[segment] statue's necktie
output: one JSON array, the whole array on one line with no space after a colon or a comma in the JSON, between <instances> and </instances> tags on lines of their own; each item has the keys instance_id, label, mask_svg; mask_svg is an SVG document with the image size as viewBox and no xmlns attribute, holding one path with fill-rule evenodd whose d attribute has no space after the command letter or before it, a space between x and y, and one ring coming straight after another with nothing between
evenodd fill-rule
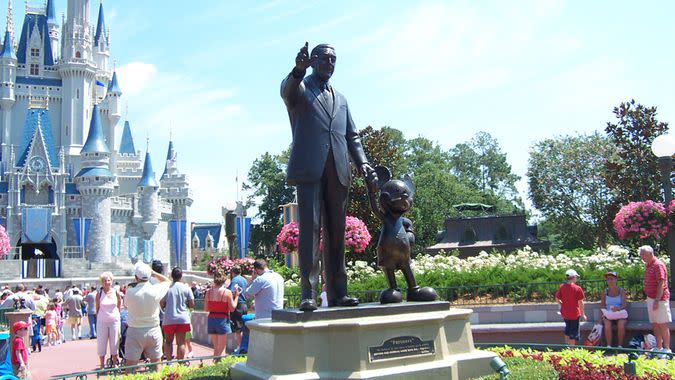
<instances>
[{"instance_id":1,"label":"statue's necktie","mask_svg":"<svg viewBox=\"0 0 675 380\"><path fill-rule=\"evenodd\" d=\"M328 84L324 84L322 91L322 95L327 108L330 114L331 113L332 115L333 109L333 98L332 93Z\"/></svg>"}]
</instances>

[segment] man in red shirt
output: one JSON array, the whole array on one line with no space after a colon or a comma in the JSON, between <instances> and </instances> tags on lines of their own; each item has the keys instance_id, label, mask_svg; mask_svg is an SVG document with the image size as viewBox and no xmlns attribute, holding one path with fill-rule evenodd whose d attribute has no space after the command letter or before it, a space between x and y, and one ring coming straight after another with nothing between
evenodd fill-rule
<instances>
[{"instance_id":1,"label":"man in red shirt","mask_svg":"<svg viewBox=\"0 0 675 380\"><path fill-rule=\"evenodd\" d=\"M578 274L575 270L571 269L566 272L567 283L561 285L555 294L555 298L560 305L560 312L565 322L565 341L567 345L576 345L580 338L579 326L580 318L587 319L585 314L583 301L585 297L583 290L580 286L576 285Z\"/></svg>"},{"instance_id":2,"label":"man in red shirt","mask_svg":"<svg viewBox=\"0 0 675 380\"><path fill-rule=\"evenodd\" d=\"M644 283L644 291L647 297L646 301L649 319L652 324L656 341L655 351L670 353L670 335L669 324L672 320L671 312L669 303L670 293L668 286L667 273L665 264L655 256L652 246L645 245L639 248L640 257L645 264Z\"/></svg>"}]
</instances>

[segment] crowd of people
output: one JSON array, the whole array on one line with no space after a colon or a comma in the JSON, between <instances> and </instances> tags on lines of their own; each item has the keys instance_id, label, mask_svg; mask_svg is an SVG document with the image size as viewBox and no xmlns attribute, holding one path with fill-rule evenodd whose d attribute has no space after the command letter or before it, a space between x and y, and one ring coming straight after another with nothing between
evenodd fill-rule
<instances>
[{"instance_id":1,"label":"crowd of people","mask_svg":"<svg viewBox=\"0 0 675 380\"><path fill-rule=\"evenodd\" d=\"M655 338L655 346L652 350L657 357L665 358L670 357L670 332L669 325L672 319L669 301L670 297L666 265L656 257L651 246L646 245L639 248L639 255L645 265L644 280L644 291L649 321L652 325L653 334ZM629 317L627 309L627 298L626 291L618 286L619 273L613 271L609 271L604 274L607 285L601 295L600 307L602 314L602 324L606 346L611 347L613 343L613 325L616 324L617 334L616 347L622 347L625 342L626 326ZM555 295L556 299L560 305L560 313L565 323L564 335L566 344L575 346L580 340L580 320L588 320L584 308L585 295L582 288L577 284L578 274L573 268L566 272L566 282L560 286Z\"/></svg>"}]
</instances>

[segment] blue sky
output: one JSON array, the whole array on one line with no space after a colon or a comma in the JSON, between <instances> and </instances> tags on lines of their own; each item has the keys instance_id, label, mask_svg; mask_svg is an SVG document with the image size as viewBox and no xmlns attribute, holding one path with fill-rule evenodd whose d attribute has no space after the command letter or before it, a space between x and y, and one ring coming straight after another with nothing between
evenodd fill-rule
<instances>
[{"instance_id":1,"label":"blue sky","mask_svg":"<svg viewBox=\"0 0 675 380\"><path fill-rule=\"evenodd\" d=\"M675 25L672 21L674 2L576 1L320 1L271 0L262 2L105 0L106 24L111 31L111 52L117 61L119 84L129 105L129 121L138 147L143 147L146 134L150 136L150 148L156 172L162 169L171 125L180 170L190 176L195 198L192 213L194 221L218 221L221 205L236 198L235 175L244 178L253 160L265 152L278 153L291 142L288 118L278 91L281 79L292 69L297 51L304 44L333 43L338 57L332 84L347 97L356 125L390 126L402 130L409 139L421 135L438 142L447 149L472 137L476 132L487 131L498 140L515 172L523 178L518 187L525 198L528 151L534 142L558 135L599 131L613 118L611 108L630 98L658 108L660 121L675 122ZM15 1L14 20L17 30L23 19L23 2ZM57 13L65 12L67 0L56 0ZM92 23L99 3L92 0Z\"/></svg>"}]
</instances>

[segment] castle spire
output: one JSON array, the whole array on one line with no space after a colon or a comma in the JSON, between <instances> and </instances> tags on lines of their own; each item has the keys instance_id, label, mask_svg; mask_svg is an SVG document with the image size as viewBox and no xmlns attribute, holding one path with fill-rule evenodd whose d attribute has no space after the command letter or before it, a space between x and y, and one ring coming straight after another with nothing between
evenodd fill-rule
<instances>
[{"instance_id":1,"label":"castle spire","mask_svg":"<svg viewBox=\"0 0 675 380\"><path fill-rule=\"evenodd\" d=\"M138 184L138 187L151 187L158 188L159 186L155 178L154 170L152 166L149 150L146 150L146 154L144 164L142 176Z\"/></svg>"},{"instance_id":2,"label":"castle spire","mask_svg":"<svg viewBox=\"0 0 675 380\"><path fill-rule=\"evenodd\" d=\"M47 20L49 24L57 24L55 8L54 4L54 0L47 0L46 12Z\"/></svg>"},{"instance_id":3,"label":"castle spire","mask_svg":"<svg viewBox=\"0 0 675 380\"><path fill-rule=\"evenodd\" d=\"M117 78L116 71L114 71L112 77L112 78L108 87L108 92L111 93L121 94L122 93L119 86Z\"/></svg>"},{"instance_id":4,"label":"castle spire","mask_svg":"<svg viewBox=\"0 0 675 380\"><path fill-rule=\"evenodd\" d=\"M6 32L10 33L12 43L14 42L13 29L13 17L12 4L12 0L8 0L7 18L6 21Z\"/></svg>"},{"instance_id":5,"label":"castle spire","mask_svg":"<svg viewBox=\"0 0 675 380\"><path fill-rule=\"evenodd\" d=\"M1 53L0 52L0 57L5 58L17 59L17 58L13 50L13 45L11 33L8 29L5 33L3 49Z\"/></svg>"},{"instance_id":6,"label":"castle spire","mask_svg":"<svg viewBox=\"0 0 675 380\"><path fill-rule=\"evenodd\" d=\"M100 113L98 105L96 103L92 110L92 116L87 139L82 149L81 153L110 153L109 147L105 141L100 118Z\"/></svg>"},{"instance_id":7,"label":"castle spire","mask_svg":"<svg viewBox=\"0 0 675 380\"><path fill-rule=\"evenodd\" d=\"M104 17L103 5L101 0L100 3L98 17L97 25L94 40L94 46L98 46L102 38L104 43L107 43L106 32Z\"/></svg>"},{"instance_id":8,"label":"castle spire","mask_svg":"<svg viewBox=\"0 0 675 380\"><path fill-rule=\"evenodd\" d=\"M122 136L118 153L123 154L136 155L136 151L133 139L131 132L129 121L125 120Z\"/></svg>"},{"instance_id":9,"label":"castle spire","mask_svg":"<svg viewBox=\"0 0 675 380\"><path fill-rule=\"evenodd\" d=\"M168 175L173 175L178 173L176 162L177 155L174 149L173 143L170 139L167 154L165 168L161 178L164 179Z\"/></svg>"}]
</instances>

